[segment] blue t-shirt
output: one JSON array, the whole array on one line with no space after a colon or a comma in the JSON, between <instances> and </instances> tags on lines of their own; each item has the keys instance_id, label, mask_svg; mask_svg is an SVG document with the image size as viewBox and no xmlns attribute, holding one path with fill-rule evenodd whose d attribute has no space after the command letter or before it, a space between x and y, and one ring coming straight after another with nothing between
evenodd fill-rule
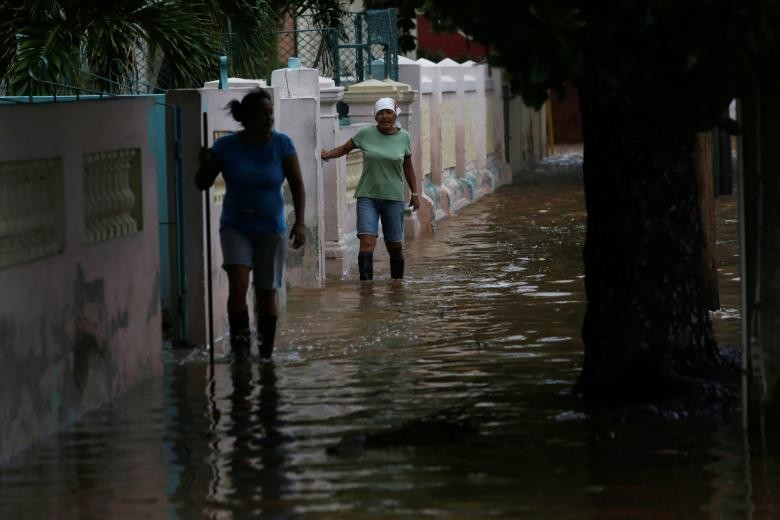
<instances>
[{"instance_id":1,"label":"blue t-shirt","mask_svg":"<svg viewBox=\"0 0 780 520\"><path fill-rule=\"evenodd\" d=\"M261 146L255 146L245 143L236 132L219 138L213 145L210 152L219 160L226 187L220 223L220 228L231 227L249 233L260 234L283 233L286 229L284 214L284 200L281 188L285 177L281 163L285 157L297 154L293 142L286 134L272 131L271 138Z\"/></svg>"}]
</instances>

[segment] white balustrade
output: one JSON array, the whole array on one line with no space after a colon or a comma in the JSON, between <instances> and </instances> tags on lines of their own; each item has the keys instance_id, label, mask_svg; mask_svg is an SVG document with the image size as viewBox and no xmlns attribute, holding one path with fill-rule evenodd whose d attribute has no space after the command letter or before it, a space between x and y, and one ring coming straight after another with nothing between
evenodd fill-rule
<instances>
[{"instance_id":1,"label":"white balustrade","mask_svg":"<svg viewBox=\"0 0 780 520\"><path fill-rule=\"evenodd\" d=\"M0 268L33 260L61 252L64 247L59 225L64 220L62 201L56 197L61 197L62 174L63 168L61 158L0 162Z\"/></svg>"}]
</instances>

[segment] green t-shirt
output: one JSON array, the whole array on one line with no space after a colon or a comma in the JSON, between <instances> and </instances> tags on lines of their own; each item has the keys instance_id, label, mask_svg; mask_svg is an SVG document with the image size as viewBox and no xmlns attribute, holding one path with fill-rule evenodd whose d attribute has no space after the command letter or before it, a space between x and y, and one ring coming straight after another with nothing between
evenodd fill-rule
<instances>
[{"instance_id":1,"label":"green t-shirt","mask_svg":"<svg viewBox=\"0 0 780 520\"><path fill-rule=\"evenodd\" d=\"M403 164L404 158L411 155L410 136L406 130L402 129L393 134L382 134L376 126L361 128L352 138L353 144L363 152L363 161L362 174L355 192L355 197L367 197L398 201L404 201L403 187L404 183Z\"/></svg>"}]
</instances>

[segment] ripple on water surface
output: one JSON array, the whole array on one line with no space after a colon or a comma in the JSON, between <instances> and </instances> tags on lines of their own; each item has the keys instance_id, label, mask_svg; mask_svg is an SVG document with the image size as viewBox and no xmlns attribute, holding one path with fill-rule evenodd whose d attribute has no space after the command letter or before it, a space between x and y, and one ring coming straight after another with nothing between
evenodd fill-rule
<instances>
[{"instance_id":1,"label":"ripple on water surface","mask_svg":"<svg viewBox=\"0 0 780 520\"><path fill-rule=\"evenodd\" d=\"M387 255L377 254L374 283L330 279L322 290L289 290L286 313L281 318L276 363L233 366L220 358L211 372L204 352L170 353L164 380L146 383L3 467L0 473L0 518L242 518L264 515L270 518L420 518L659 517L744 516L752 508L763 512L779 505L770 491L780 475L772 459L746 449L738 430L701 431L659 426L636 431L590 420L571 393L582 363L580 331L585 305L581 256L586 221L577 156L565 156L541 165L535 176L501 189L438 225L436 235L407 241L407 279L402 283L387 281ZM334 456L326 452L347 436L395 427L436 414L470 419L477 432L463 435L442 433L399 446L358 449L352 455ZM739 280L721 276L723 310L712 317L721 341L738 342ZM722 197L719 203L719 267L726 273L737 273L735 206Z\"/></svg>"}]
</instances>

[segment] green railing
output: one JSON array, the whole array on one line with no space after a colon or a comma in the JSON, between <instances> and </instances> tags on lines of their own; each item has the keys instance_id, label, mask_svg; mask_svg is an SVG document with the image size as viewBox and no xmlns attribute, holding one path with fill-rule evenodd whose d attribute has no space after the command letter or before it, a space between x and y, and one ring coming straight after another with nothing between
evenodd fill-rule
<instances>
[{"instance_id":1,"label":"green railing","mask_svg":"<svg viewBox=\"0 0 780 520\"><path fill-rule=\"evenodd\" d=\"M381 9L347 14L342 20L339 27L331 28L313 27L313 22L304 16L297 19L297 29L277 32L278 51L280 66L285 66L288 57L298 57L303 67L317 68L322 76L332 77L337 85L348 85L370 78L383 79L387 77L398 80L397 18L395 9Z\"/></svg>"}]
</instances>

